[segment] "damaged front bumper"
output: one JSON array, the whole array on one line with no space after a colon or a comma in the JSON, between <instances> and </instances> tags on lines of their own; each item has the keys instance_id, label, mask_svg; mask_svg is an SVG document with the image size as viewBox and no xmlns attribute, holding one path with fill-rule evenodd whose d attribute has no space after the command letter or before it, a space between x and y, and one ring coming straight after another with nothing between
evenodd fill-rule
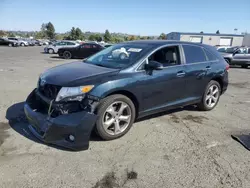
<instances>
[{"instance_id":1,"label":"damaged front bumper","mask_svg":"<svg viewBox=\"0 0 250 188\"><path fill-rule=\"evenodd\" d=\"M87 111L82 110L77 112L65 114L61 114L54 117L50 115L45 113L40 109L43 104L39 104L42 102L38 95L35 89L28 97L24 109L25 113L28 120L30 124L29 127L30 131L40 140L44 142L49 144L53 144L74 150L81 150L88 149L90 136L96 121L97 117L94 113Z\"/></svg>"}]
</instances>

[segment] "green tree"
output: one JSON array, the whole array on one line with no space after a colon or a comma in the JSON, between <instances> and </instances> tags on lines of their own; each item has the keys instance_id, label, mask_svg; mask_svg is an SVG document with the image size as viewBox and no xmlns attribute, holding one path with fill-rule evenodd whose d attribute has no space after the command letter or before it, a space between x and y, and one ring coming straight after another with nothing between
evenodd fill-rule
<instances>
[{"instance_id":1,"label":"green tree","mask_svg":"<svg viewBox=\"0 0 250 188\"><path fill-rule=\"evenodd\" d=\"M112 39L112 37L108 30L106 30L104 36L104 41L106 42L110 42Z\"/></svg>"},{"instance_id":2,"label":"green tree","mask_svg":"<svg viewBox=\"0 0 250 188\"><path fill-rule=\"evenodd\" d=\"M8 37L16 37L14 33L10 32L8 33Z\"/></svg>"},{"instance_id":3,"label":"green tree","mask_svg":"<svg viewBox=\"0 0 250 188\"><path fill-rule=\"evenodd\" d=\"M83 40L83 34L80 28L76 28L75 31L75 38L76 36L75 40Z\"/></svg>"},{"instance_id":4,"label":"green tree","mask_svg":"<svg viewBox=\"0 0 250 188\"><path fill-rule=\"evenodd\" d=\"M55 36L55 30L54 25L50 22L49 21L46 25L46 34L48 38L53 39Z\"/></svg>"},{"instance_id":5,"label":"green tree","mask_svg":"<svg viewBox=\"0 0 250 188\"><path fill-rule=\"evenodd\" d=\"M95 34L91 34L88 38L88 40L92 41L96 41L96 35Z\"/></svg>"},{"instance_id":6,"label":"green tree","mask_svg":"<svg viewBox=\"0 0 250 188\"><path fill-rule=\"evenodd\" d=\"M162 33L161 33L159 37L158 38L158 39L165 40L166 38L166 34Z\"/></svg>"},{"instance_id":7,"label":"green tree","mask_svg":"<svg viewBox=\"0 0 250 188\"><path fill-rule=\"evenodd\" d=\"M7 35L7 33L5 31L1 30L0 31L0 36L2 37Z\"/></svg>"},{"instance_id":8,"label":"green tree","mask_svg":"<svg viewBox=\"0 0 250 188\"><path fill-rule=\"evenodd\" d=\"M220 34L220 31L218 30L217 29L216 34Z\"/></svg>"},{"instance_id":9,"label":"green tree","mask_svg":"<svg viewBox=\"0 0 250 188\"><path fill-rule=\"evenodd\" d=\"M40 39L44 38L44 33L41 31L35 33L35 37L36 39Z\"/></svg>"}]
</instances>

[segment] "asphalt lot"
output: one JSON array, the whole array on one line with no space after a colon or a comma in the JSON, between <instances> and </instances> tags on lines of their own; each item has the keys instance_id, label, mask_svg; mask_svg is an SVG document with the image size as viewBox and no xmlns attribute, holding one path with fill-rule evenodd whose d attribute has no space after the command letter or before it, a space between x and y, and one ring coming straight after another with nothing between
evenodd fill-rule
<instances>
[{"instance_id":1,"label":"asphalt lot","mask_svg":"<svg viewBox=\"0 0 250 188\"><path fill-rule=\"evenodd\" d=\"M40 143L27 131L27 124L22 109L23 103L27 96L36 85L39 74L48 68L67 62L75 61L77 60L64 60L56 58L57 55L42 54L43 47L12 48L0 47L0 84L1 88L0 101L0 187L10 188L15 187L21 188L38 187L65 187L94 188L103 187L107 188L116 187L138 187L142 188L179 187L212 187L233 187L237 188L250 186L250 152L229 136L234 133L241 132L250 133L250 69L230 68L230 84L228 90L221 98L217 107L212 112L200 112L192 107L180 109L138 121L125 136L117 140L107 142L98 140L94 135L91 139L90 150L78 152L66 151L52 146L48 146Z\"/></svg>"}]
</instances>

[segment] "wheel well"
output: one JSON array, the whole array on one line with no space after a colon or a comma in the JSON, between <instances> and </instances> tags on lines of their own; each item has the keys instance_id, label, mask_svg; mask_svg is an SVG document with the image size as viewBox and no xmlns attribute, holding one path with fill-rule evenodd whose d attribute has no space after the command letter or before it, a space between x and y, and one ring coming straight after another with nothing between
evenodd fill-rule
<instances>
[{"instance_id":1,"label":"wheel well","mask_svg":"<svg viewBox=\"0 0 250 188\"><path fill-rule=\"evenodd\" d=\"M139 107L139 103L136 96L132 93L128 91L122 90L118 91L116 91L111 93L106 96L108 96L116 94L120 94L125 96L129 98L133 103L135 105L136 113L136 118L138 115Z\"/></svg>"},{"instance_id":2,"label":"wheel well","mask_svg":"<svg viewBox=\"0 0 250 188\"><path fill-rule=\"evenodd\" d=\"M228 61L229 64L231 61L231 59L229 58L223 58Z\"/></svg>"},{"instance_id":3,"label":"wheel well","mask_svg":"<svg viewBox=\"0 0 250 188\"><path fill-rule=\"evenodd\" d=\"M215 78L211 79L215 81L216 81L220 84L221 90L222 93L223 83L222 78L218 77Z\"/></svg>"}]
</instances>

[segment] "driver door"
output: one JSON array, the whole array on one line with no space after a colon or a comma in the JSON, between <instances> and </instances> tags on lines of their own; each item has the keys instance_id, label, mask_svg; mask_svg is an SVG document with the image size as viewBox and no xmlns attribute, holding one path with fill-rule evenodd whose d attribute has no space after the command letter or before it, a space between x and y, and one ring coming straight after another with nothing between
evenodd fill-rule
<instances>
[{"instance_id":1,"label":"driver door","mask_svg":"<svg viewBox=\"0 0 250 188\"><path fill-rule=\"evenodd\" d=\"M139 81L137 88L136 87L137 92L140 92L142 108L143 113L149 114L154 111L160 111L164 108L180 104L184 102L186 97L185 93L186 89L185 66L182 62L180 56L179 46L170 46L161 49L157 51L150 56L145 61L145 65L149 61L156 61L162 63L164 67L162 70L154 70L151 72L149 72L142 67L142 71L138 72L135 79Z\"/></svg>"}]
</instances>

